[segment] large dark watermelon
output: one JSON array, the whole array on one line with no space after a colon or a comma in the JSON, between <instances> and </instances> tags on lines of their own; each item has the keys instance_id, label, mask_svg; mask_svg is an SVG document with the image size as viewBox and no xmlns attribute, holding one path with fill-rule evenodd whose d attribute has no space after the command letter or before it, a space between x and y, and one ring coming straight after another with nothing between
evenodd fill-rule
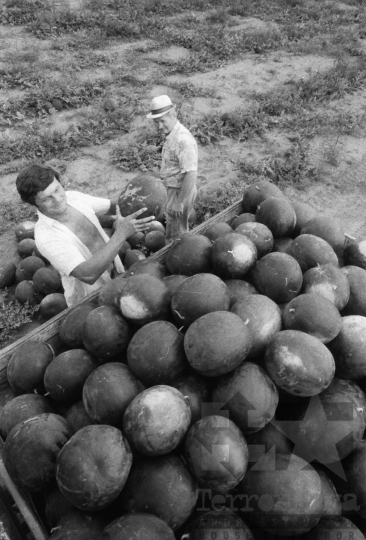
<instances>
[{"instance_id":1,"label":"large dark watermelon","mask_svg":"<svg viewBox=\"0 0 366 540\"><path fill-rule=\"evenodd\" d=\"M201 273L186 279L177 289L172 298L171 307L174 317L178 324L188 327L193 321L206 314L215 311L224 311L229 309L230 303L230 295L227 287L221 279L213 274Z\"/></svg>"},{"instance_id":2,"label":"large dark watermelon","mask_svg":"<svg viewBox=\"0 0 366 540\"><path fill-rule=\"evenodd\" d=\"M188 329L184 339L184 346L188 361L197 372L205 376L213 377L225 374L238 366L247 356L250 350L251 344L251 338L249 330L242 320L238 316L233 313L222 311L217 311L205 315L196 320Z\"/></svg>"},{"instance_id":3,"label":"large dark watermelon","mask_svg":"<svg viewBox=\"0 0 366 540\"><path fill-rule=\"evenodd\" d=\"M141 453L148 456L156 456L166 454L175 449L183 440L191 422L191 413L188 401L178 389L165 385L156 385L142 392L133 399L128 406L123 418L123 431L131 444L135 448Z\"/></svg>"},{"instance_id":4,"label":"large dark watermelon","mask_svg":"<svg viewBox=\"0 0 366 540\"><path fill-rule=\"evenodd\" d=\"M163 279L166 276L167 272L166 266L157 261L152 260L149 258L143 260L139 260L131 265L128 269L125 275L125 278L142 274L148 274L159 279Z\"/></svg>"},{"instance_id":5,"label":"large dark watermelon","mask_svg":"<svg viewBox=\"0 0 366 540\"><path fill-rule=\"evenodd\" d=\"M196 422L190 429L185 439L184 446L184 455L192 472L202 486L219 492L225 493L237 486L244 476L248 466L248 448L242 433L233 421L223 416L215 415L209 415Z\"/></svg>"},{"instance_id":6,"label":"large dark watermelon","mask_svg":"<svg viewBox=\"0 0 366 540\"><path fill-rule=\"evenodd\" d=\"M332 264L321 264L306 271L303 276L303 281L302 292L306 293L310 293L322 296L329 300L335 305L338 310L342 310L348 303L350 295L350 285L346 275L341 269Z\"/></svg>"},{"instance_id":7,"label":"large dark watermelon","mask_svg":"<svg viewBox=\"0 0 366 540\"><path fill-rule=\"evenodd\" d=\"M343 471L339 462L353 452L361 440L365 428L364 411L350 394L347 395L336 381L335 385L331 383L324 391L308 400L300 402L298 407L293 407L291 421L276 420L274 423L287 437L296 442L294 452L308 462L315 460L324 465L332 464L334 471L342 477Z\"/></svg>"},{"instance_id":8,"label":"large dark watermelon","mask_svg":"<svg viewBox=\"0 0 366 540\"><path fill-rule=\"evenodd\" d=\"M290 253L298 262L303 272L305 272L311 268L325 264L332 264L336 266L339 266L338 258L335 252L328 242L317 236L309 234L301 234L295 239L291 245L291 249Z\"/></svg>"},{"instance_id":9,"label":"large dark watermelon","mask_svg":"<svg viewBox=\"0 0 366 540\"><path fill-rule=\"evenodd\" d=\"M16 266L14 262L9 262L5 264L3 264L0 268L0 289L3 288L11 286L14 282L15 280Z\"/></svg>"},{"instance_id":10,"label":"large dark watermelon","mask_svg":"<svg viewBox=\"0 0 366 540\"><path fill-rule=\"evenodd\" d=\"M70 310L60 324L59 335L64 344L71 348L78 348L83 347L82 332L83 326L86 318L95 307L91 303L87 302L76 306Z\"/></svg>"},{"instance_id":11,"label":"large dark watermelon","mask_svg":"<svg viewBox=\"0 0 366 540\"><path fill-rule=\"evenodd\" d=\"M343 254L345 243L345 237L343 225L338 219L328 215L318 215L306 223L302 228L300 234L309 234L318 236L328 242L332 247L340 258Z\"/></svg>"},{"instance_id":12,"label":"large dark watermelon","mask_svg":"<svg viewBox=\"0 0 366 540\"><path fill-rule=\"evenodd\" d=\"M244 192L243 198L242 209L244 213L256 213L257 208L261 202L270 197L284 197L284 196L280 189L274 184L267 180L263 180L263 181L253 184Z\"/></svg>"},{"instance_id":13,"label":"large dark watermelon","mask_svg":"<svg viewBox=\"0 0 366 540\"><path fill-rule=\"evenodd\" d=\"M255 222L250 222L239 225L237 228L236 226L235 232L243 235L249 238L255 245L257 249L258 259L271 252L273 247L274 241L272 233L269 228L265 225L261 223Z\"/></svg>"},{"instance_id":14,"label":"large dark watermelon","mask_svg":"<svg viewBox=\"0 0 366 540\"><path fill-rule=\"evenodd\" d=\"M323 497L324 501L323 517L331 517L340 516L342 512L342 507L341 503L340 498L333 483L330 478L323 469L317 467L317 471L321 480L322 484Z\"/></svg>"},{"instance_id":15,"label":"large dark watermelon","mask_svg":"<svg viewBox=\"0 0 366 540\"><path fill-rule=\"evenodd\" d=\"M254 266L257 260L257 250L253 242L248 238L240 234L234 232L219 237L214 243L212 249L212 264L214 272L221 277L228 279L243 278Z\"/></svg>"},{"instance_id":16,"label":"large dark watermelon","mask_svg":"<svg viewBox=\"0 0 366 540\"><path fill-rule=\"evenodd\" d=\"M234 302L240 301L247 297L248 295L257 294L257 291L254 286L247 282L240 279L230 279L224 281L229 290L230 298L230 308L236 303Z\"/></svg>"},{"instance_id":17,"label":"large dark watermelon","mask_svg":"<svg viewBox=\"0 0 366 540\"><path fill-rule=\"evenodd\" d=\"M95 423L106 424L121 428L123 416L127 407L134 397L144 390L144 385L140 382L126 365L118 362L110 362L98 367L92 372L87 379L83 388L83 402L87 413Z\"/></svg>"},{"instance_id":18,"label":"large dark watermelon","mask_svg":"<svg viewBox=\"0 0 366 540\"><path fill-rule=\"evenodd\" d=\"M173 274L175 275L170 275L163 278L164 283L165 283L168 288L170 296L172 297L179 286L184 280L188 278L188 276L186 276L179 274Z\"/></svg>"},{"instance_id":19,"label":"large dark watermelon","mask_svg":"<svg viewBox=\"0 0 366 540\"><path fill-rule=\"evenodd\" d=\"M263 353L268 343L275 333L279 332L282 327L281 311L275 302L266 296L259 294L252 294L237 302L231 307L230 311L239 316L247 327L251 337L251 348L247 358L253 358Z\"/></svg>"},{"instance_id":20,"label":"large dark watermelon","mask_svg":"<svg viewBox=\"0 0 366 540\"><path fill-rule=\"evenodd\" d=\"M275 302L280 304L288 302L299 293L302 285L303 278L301 269L297 261L291 256L285 253L270 253L264 256L256 265L253 271L253 277L254 285L261 294L267 296Z\"/></svg>"},{"instance_id":21,"label":"large dark watermelon","mask_svg":"<svg viewBox=\"0 0 366 540\"><path fill-rule=\"evenodd\" d=\"M193 234L184 234L181 238L174 241L169 250L166 257L166 266L171 273L172 274L182 274L187 276L191 276L195 274L209 272L211 269L211 258L212 244L210 240L203 235Z\"/></svg>"},{"instance_id":22,"label":"large dark watermelon","mask_svg":"<svg viewBox=\"0 0 366 540\"><path fill-rule=\"evenodd\" d=\"M46 522L50 529L54 528L58 523L63 515L73 508L73 506L58 489L57 485L53 485L47 492L45 499L45 514Z\"/></svg>"},{"instance_id":23,"label":"large dark watermelon","mask_svg":"<svg viewBox=\"0 0 366 540\"><path fill-rule=\"evenodd\" d=\"M99 306L107 305L119 308L119 304L120 296L124 287L126 283L125 279L121 277L116 277L118 278L112 280L100 288L98 295L98 302Z\"/></svg>"},{"instance_id":24,"label":"large dark watermelon","mask_svg":"<svg viewBox=\"0 0 366 540\"><path fill-rule=\"evenodd\" d=\"M172 453L165 456L159 456L137 461L132 468L125 486L118 500L120 509L119 515L130 512L148 512L162 519L175 531L182 526L193 511L198 497L198 484L179 456Z\"/></svg>"},{"instance_id":25,"label":"large dark watermelon","mask_svg":"<svg viewBox=\"0 0 366 540\"><path fill-rule=\"evenodd\" d=\"M91 511L102 509L114 501L121 491L127 479L132 463L132 455L129 445L121 431L111 426L103 425L90 425L76 432L62 449L57 458L56 469L56 479L59 488L64 495L73 505L82 510Z\"/></svg>"},{"instance_id":26,"label":"large dark watermelon","mask_svg":"<svg viewBox=\"0 0 366 540\"><path fill-rule=\"evenodd\" d=\"M170 296L169 291L163 280L148 274L142 274L129 277L120 297L119 306L122 314L126 319L135 324L141 326L154 321L167 318L170 310Z\"/></svg>"},{"instance_id":27,"label":"large dark watermelon","mask_svg":"<svg viewBox=\"0 0 366 540\"><path fill-rule=\"evenodd\" d=\"M366 317L358 315L349 315L341 318L341 327L340 331L333 341L328 345L334 357L336 366L336 372L339 377L350 379L359 379L366 376Z\"/></svg>"},{"instance_id":28,"label":"large dark watermelon","mask_svg":"<svg viewBox=\"0 0 366 540\"><path fill-rule=\"evenodd\" d=\"M85 427L94 423L86 411L84 404L82 400L80 400L72 405L64 414L64 416L67 421L68 422L73 434Z\"/></svg>"},{"instance_id":29,"label":"large dark watermelon","mask_svg":"<svg viewBox=\"0 0 366 540\"><path fill-rule=\"evenodd\" d=\"M366 240L362 240L360 241L352 241L347 244L344 250L344 263L347 265L351 265L359 267L366 270Z\"/></svg>"},{"instance_id":30,"label":"large dark watermelon","mask_svg":"<svg viewBox=\"0 0 366 540\"><path fill-rule=\"evenodd\" d=\"M54 408L48 399L40 395L34 394L23 394L16 397L7 403L2 410L0 416L0 428L2 437L6 439L8 435L15 425L24 421L34 416L44 413L54 413Z\"/></svg>"},{"instance_id":31,"label":"large dark watermelon","mask_svg":"<svg viewBox=\"0 0 366 540\"><path fill-rule=\"evenodd\" d=\"M291 537L305 533L317 524L323 514L323 501L322 484L319 476L313 467L300 457L290 454L278 454L275 463L272 453L268 452L261 459L257 466L248 471L238 488L239 493L246 502L241 509L241 517L250 519L251 523L271 534L278 534L282 536Z\"/></svg>"},{"instance_id":32,"label":"large dark watermelon","mask_svg":"<svg viewBox=\"0 0 366 540\"><path fill-rule=\"evenodd\" d=\"M34 239L34 236L35 222L31 221L27 220L29 221L24 221L19 223L15 226L14 231L16 237L18 241L20 241L26 238L29 238Z\"/></svg>"},{"instance_id":33,"label":"large dark watermelon","mask_svg":"<svg viewBox=\"0 0 366 540\"><path fill-rule=\"evenodd\" d=\"M115 307L111 306L100 306L89 313L83 325L82 337L85 348L94 356L102 360L106 361L125 351L131 338L131 330L128 323Z\"/></svg>"},{"instance_id":34,"label":"large dark watermelon","mask_svg":"<svg viewBox=\"0 0 366 540\"><path fill-rule=\"evenodd\" d=\"M342 323L342 319L335 305L330 301L320 295L310 293L300 295L291 300L285 307L283 311L283 320L285 329L294 330L298 330L309 334L317 338L324 344L328 343L336 337L341 329Z\"/></svg>"},{"instance_id":35,"label":"large dark watermelon","mask_svg":"<svg viewBox=\"0 0 366 540\"><path fill-rule=\"evenodd\" d=\"M18 347L11 357L7 367L7 375L9 383L14 392L19 395L36 391L44 394L45 390L43 381L46 368L52 360L54 356L52 348L42 341L30 341Z\"/></svg>"},{"instance_id":36,"label":"large dark watermelon","mask_svg":"<svg viewBox=\"0 0 366 540\"><path fill-rule=\"evenodd\" d=\"M223 403L222 409L229 411L230 417L240 428L246 434L258 431L264 427L274 416L278 403L278 392L276 386L264 370L259 366L251 362L243 362L239 367L227 375L220 378L214 388L212 398L213 403Z\"/></svg>"},{"instance_id":37,"label":"large dark watermelon","mask_svg":"<svg viewBox=\"0 0 366 540\"><path fill-rule=\"evenodd\" d=\"M346 473L347 483L347 492L354 494L356 501L356 503L359 507L359 513L362 518L366 520L366 441L362 440L354 449L354 450L343 462L344 469Z\"/></svg>"},{"instance_id":38,"label":"large dark watermelon","mask_svg":"<svg viewBox=\"0 0 366 540\"><path fill-rule=\"evenodd\" d=\"M43 298L40 304L39 312L43 320L47 320L67 309L67 305L66 300L64 294L60 293L53 293L48 295Z\"/></svg>"},{"instance_id":39,"label":"large dark watermelon","mask_svg":"<svg viewBox=\"0 0 366 540\"><path fill-rule=\"evenodd\" d=\"M39 294L46 295L51 294L56 292L60 289L61 283L61 278L59 273L55 269L50 267L40 268L34 273L33 277L33 281L35 289Z\"/></svg>"},{"instance_id":40,"label":"large dark watermelon","mask_svg":"<svg viewBox=\"0 0 366 540\"><path fill-rule=\"evenodd\" d=\"M184 350L184 337L180 331L171 323L166 321L155 321L144 326L137 331L131 340L127 350L127 356L128 364L131 370L142 382L148 386L159 384L169 384L183 375L187 370L189 366Z\"/></svg>"},{"instance_id":41,"label":"large dark watermelon","mask_svg":"<svg viewBox=\"0 0 366 540\"><path fill-rule=\"evenodd\" d=\"M292 205L295 211L296 217L296 223L294 233L297 237L299 235L301 230L307 222L316 217L316 211L313 207L306 203L300 202L293 202Z\"/></svg>"},{"instance_id":42,"label":"large dark watermelon","mask_svg":"<svg viewBox=\"0 0 366 540\"><path fill-rule=\"evenodd\" d=\"M259 206L256 212L256 222L266 225L273 234L273 238L277 238L289 236L294 230L296 222L296 214L289 200L283 197L271 197L264 200Z\"/></svg>"},{"instance_id":43,"label":"large dark watermelon","mask_svg":"<svg viewBox=\"0 0 366 540\"><path fill-rule=\"evenodd\" d=\"M216 240L219 236L232 232L233 230L231 226L224 222L216 222L212 224L204 231L203 235L210 239L212 242Z\"/></svg>"},{"instance_id":44,"label":"large dark watermelon","mask_svg":"<svg viewBox=\"0 0 366 540\"><path fill-rule=\"evenodd\" d=\"M82 397L82 390L85 382L89 375L97 368L99 364L92 355L84 349L72 349L72 350L64 352L54 358L47 367L45 372L44 379L45 388L52 399L69 404L79 401Z\"/></svg>"},{"instance_id":45,"label":"large dark watermelon","mask_svg":"<svg viewBox=\"0 0 366 540\"><path fill-rule=\"evenodd\" d=\"M349 265L351 266L344 266L341 270L347 278L350 286L350 295L348 301L343 310L342 315L357 315L366 316L366 270L360 267Z\"/></svg>"},{"instance_id":46,"label":"large dark watermelon","mask_svg":"<svg viewBox=\"0 0 366 540\"><path fill-rule=\"evenodd\" d=\"M4 463L12 479L19 485L32 492L43 490L55 480L55 464L56 458L62 448L71 436L71 432L66 420L60 416L52 413L44 413L33 417L15 426L10 432L6 440L4 448Z\"/></svg>"},{"instance_id":47,"label":"large dark watermelon","mask_svg":"<svg viewBox=\"0 0 366 540\"><path fill-rule=\"evenodd\" d=\"M100 514L83 512L75 508L71 508L61 516L56 526L53 530L49 540L100 540L104 538L103 533L106 522Z\"/></svg>"},{"instance_id":48,"label":"large dark watermelon","mask_svg":"<svg viewBox=\"0 0 366 540\"><path fill-rule=\"evenodd\" d=\"M199 375L192 371L192 373L184 375L183 377L169 384L180 391L184 396L188 398L188 403L191 410L191 425L207 414L207 408L211 407L210 398L211 393L208 379Z\"/></svg>"},{"instance_id":49,"label":"large dark watermelon","mask_svg":"<svg viewBox=\"0 0 366 540\"><path fill-rule=\"evenodd\" d=\"M19 264L19 270L25 280L32 280L34 273L40 268L46 267L44 261L38 257L34 256L30 256L23 259Z\"/></svg>"},{"instance_id":50,"label":"large dark watermelon","mask_svg":"<svg viewBox=\"0 0 366 540\"><path fill-rule=\"evenodd\" d=\"M327 347L316 338L306 333L296 330L284 330L274 335L267 346L265 353L265 368L274 382L282 389L291 394L302 396L312 396L318 394L326 388L331 382L334 376L335 370L335 365L333 357Z\"/></svg>"},{"instance_id":51,"label":"large dark watermelon","mask_svg":"<svg viewBox=\"0 0 366 540\"><path fill-rule=\"evenodd\" d=\"M116 519L105 528L106 540L175 540L174 534L171 528L163 520L152 514L140 512L127 514Z\"/></svg>"},{"instance_id":52,"label":"large dark watermelon","mask_svg":"<svg viewBox=\"0 0 366 540\"><path fill-rule=\"evenodd\" d=\"M141 173L129 181L122 191L118 199L118 203L122 216L127 216L146 206L147 210L139 218L150 216L155 216L156 220L162 220L167 198L167 192L165 187L161 180L149 173L145 174Z\"/></svg>"}]
</instances>

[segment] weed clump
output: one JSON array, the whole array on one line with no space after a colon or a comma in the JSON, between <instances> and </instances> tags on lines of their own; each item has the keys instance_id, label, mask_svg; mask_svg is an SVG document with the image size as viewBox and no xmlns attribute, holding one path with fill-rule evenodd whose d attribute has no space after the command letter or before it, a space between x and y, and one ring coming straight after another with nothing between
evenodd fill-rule
<instances>
[{"instance_id":1,"label":"weed clump","mask_svg":"<svg viewBox=\"0 0 366 540\"><path fill-rule=\"evenodd\" d=\"M15 300L11 300L9 292L5 290L2 295L4 299L0 303L0 343L9 340L13 335L15 331L25 324L32 322L36 313L39 311L40 304L36 302L28 302L22 304Z\"/></svg>"},{"instance_id":2,"label":"weed clump","mask_svg":"<svg viewBox=\"0 0 366 540\"><path fill-rule=\"evenodd\" d=\"M231 180L225 184L206 194L199 191L195 204L195 210L196 214L195 225L202 223L228 207L230 205L242 199L244 191L248 185L243 179L238 179L234 180Z\"/></svg>"},{"instance_id":3,"label":"weed clump","mask_svg":"<svg viewBox=\"0 0 366 540\"><path fill-rule=\"evenodd\" d=\"M112 154L111 159L114 164L125 171L141 170L142 171L152 171L156 172L160 170L161 156L163 141L157 136L149 134L137 140L134 144L130 144L115 148Z\"/></svg>"}]
</instances>

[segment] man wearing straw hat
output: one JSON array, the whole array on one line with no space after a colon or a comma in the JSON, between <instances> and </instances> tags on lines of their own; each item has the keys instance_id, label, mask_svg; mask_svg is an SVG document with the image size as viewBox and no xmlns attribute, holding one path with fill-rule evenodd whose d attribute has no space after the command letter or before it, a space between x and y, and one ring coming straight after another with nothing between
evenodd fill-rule
<instances>
[{"instance_id":1,"label":"man wearing straw hat","mask_svg":"<svg viewBox=\"0 0 366 540\"><path fill-rule=\"evenodd\" d=\"M188 220L193 207L197 192L196 186L198 163L198 153L197 144L192 134L177 119L175 107L167 95L161 95L152 99L149 113L146 118L153 119L160 133L165 136L165 140L162 152L161 178L167 188L166 221L166 244L188 232L189 227Z\"/></svg>"}]
</instances>

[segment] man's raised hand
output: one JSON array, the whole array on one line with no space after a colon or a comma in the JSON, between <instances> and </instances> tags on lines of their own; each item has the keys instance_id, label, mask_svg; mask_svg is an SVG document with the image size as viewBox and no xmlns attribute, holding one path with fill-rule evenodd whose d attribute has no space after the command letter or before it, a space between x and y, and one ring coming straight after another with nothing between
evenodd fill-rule
<instances>
[{"instance_id":1,"label":"man's raised hand","mask_svg":"<svg viewBox=\"0 0 366 540\"><path fill-rule=\"evenodd\" d=\"M150 222L155 220L155 216L144 217L146 218L137 219L140 215L144 213L147 209L146 207L140 209L135 212L129 216L123 217L120 212L119 206L117 204L116 209L116 221L115 234L120 235L118 234L124 235L125 239L131 236L137 232L143 232L149 228Z\"/></svg>"}]
</instances>

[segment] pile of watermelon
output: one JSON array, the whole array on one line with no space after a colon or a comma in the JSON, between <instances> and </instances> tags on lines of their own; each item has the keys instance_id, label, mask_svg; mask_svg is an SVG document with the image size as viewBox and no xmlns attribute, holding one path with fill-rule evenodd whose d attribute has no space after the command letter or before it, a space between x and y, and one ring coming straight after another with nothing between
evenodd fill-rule
<instances>
[{"instance_id":1,"label":"pile of watermelon","mask_svg":"<svg viewBox=\"0 0 366 540\"><path fill-rule=\"evenodd\" d=\"M59 334L62 345L56 352L46 343L34 340L16 349L7 366L8 383L1 389L0 433L5 440L4 463L15 483L30 492L53 540L83 540L266 539L296 537L300 539L362 539L366 530L366 445L364 439L366 416L366 255L362 242L348 241L338 219L318 214L306 203L291 203L276 186L266 181L250 186L244 194L241 213L227 222L214 222L201 234L187 234L171 245L164 264L148 258L135 262L125 274L99 289L98 304L86 303L74 307L61 322Z\"/></svg>"},{"instance_id":2,"label":"pile of watermelon","mask_svg":"<svg viewBox=\"0 0 366 540\"><path fill-rule=\"evenodd\" d=\"M34 235L35 222L28 221L17 224L14 231L18 244L18 254L21 260L17 263L12 261L7 263L0 267L0 289L9 287L15 300L22 304L40 302L40 306L39 310L40 316L43 321L51 318L67 308L67 306L62 287L60 274L39 252L35 244Z\"/></svg>"}]
</instances>

